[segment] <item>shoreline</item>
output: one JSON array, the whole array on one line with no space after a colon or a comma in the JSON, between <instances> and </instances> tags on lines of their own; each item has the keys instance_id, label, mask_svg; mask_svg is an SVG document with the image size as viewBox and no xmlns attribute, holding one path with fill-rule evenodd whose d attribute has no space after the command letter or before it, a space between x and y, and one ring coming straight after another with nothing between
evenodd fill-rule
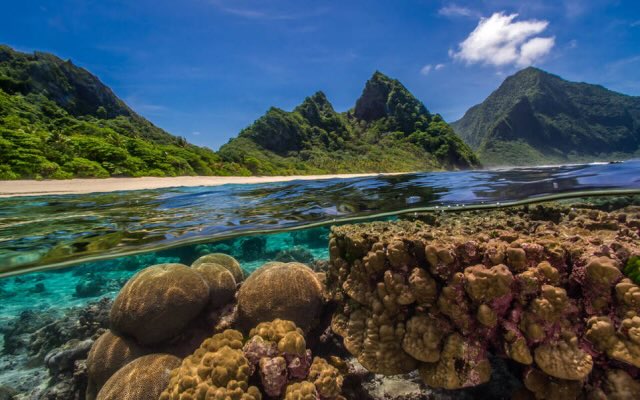
<instances>
[{"instance_id":1,"label":"shoreline","mask_svg":"<svg viewBox=\"0 0 640 400\"><path fill-rule=\"evenodd\" d=\"M113 178L96 178L60 180L22 180L0 181L0 198L31 196L101 193L120 191L148 190L181 187L218 186L228 184L255 184L285 182L299 180L321 180L345 178L353 178L404 174L412 172L401 172L397 173L374 173L352 174L306 175L278 176L199 176L165 177Z\"/></svg>"}]
</instances>

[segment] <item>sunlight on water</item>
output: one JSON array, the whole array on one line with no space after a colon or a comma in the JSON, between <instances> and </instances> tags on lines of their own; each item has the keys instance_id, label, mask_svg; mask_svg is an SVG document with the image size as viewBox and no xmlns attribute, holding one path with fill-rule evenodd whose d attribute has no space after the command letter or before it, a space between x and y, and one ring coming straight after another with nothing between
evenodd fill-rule
<instances>
[{"instance_id":1,"label":"sunlight on water","mask_svg":"<svg viewBox=\"0 0 640 400\"><path fill-rule=\"evenodd\" d=\"M640 161L630 161L624 163L437 173L426 173L315 181L299 181L254 185L231 185L93 194L0 199L0 275L70 262L149 251L188 243L256 232L281 230L354 218L396 213L416 209L497 206L519 201L538 200L547 196L570 196L578 192L622 193L640 190Z\"/></svg>"}]
</instances>

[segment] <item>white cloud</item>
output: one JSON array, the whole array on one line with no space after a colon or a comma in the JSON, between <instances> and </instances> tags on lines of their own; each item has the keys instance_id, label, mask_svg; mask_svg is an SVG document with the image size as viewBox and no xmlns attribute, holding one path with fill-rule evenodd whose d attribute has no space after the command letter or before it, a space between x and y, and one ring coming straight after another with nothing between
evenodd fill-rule
<instances>
[{"instance_id":1,"label":"white cloud","mask_svg":"<svg viewBox=\"0 0 640 400\"><path fill-rule=\"evenodd\" d=\"M445 67L445 64L440 63L438 64L433 65L431 64L427 64L422 67L420 71L421 74L427 76L425 75L429 75L432 71L438 71Z\"/></svg>"},{"instance_id":2,"label":"white cloud","mask_svg":"<svg viewBox=\"0 0 640 400\"><path fill-rule=\"evenodd\" d=\"M191 135L196 136L200 136L201 134L201 132L197 131L195 131L191 133Z\"/></svg>"},{"instance_id":3,"label":"white cloud","mask_svg":"<svg viewBox=\"0 0 640 400\"><path fill-rule=\"evenodd\" d=\"M536 37L522 44L520 51L520 57L517 64L524 65L530 65L546 55L555 44L555 37Z\"/></svg>"},{"instance_id":4,"label":"white cloud","mask_svg":"<svg viewBox=\"0 0 640 400\"><path fill-rule=\"evenodd\" d=\"M555 44L555 37L541 37L537 36L547 29L549 22L542 20L513 21L518 17L518 13L508 15L498 11L488 18L481 18L477 26L464 41L460 43L458 52L450 51L449 55L455 59L471 64L481 64L497 66L506 66L512 64L522 67L533 64L549 53Z\"/></svg>"},{"instance_id":5,"label":"white cloud","mask_svg":"<svg viewBox=\"0 0 640 400\"><path fill-rule=\"evenodd\" d=\"M573 49L577 47L578 45L578 41L575 39L571 39L573 40L569 41L568 46L569 48Z\"/></svg>"},{"instance_id":6,"label":"white cloud","mask_svg":"<svg viewBox=\"0 0 640 400\"><path fill-rule=\"evenodd\" d=\"M639 27L640 25L640 20L637 20L633 22L629 25L632 27Z\"/></svg>"},{"instance_id":7,"label":"white cloud","mask_svg":"<svg viewBox=\"0 0 640 400\"><path fill-rule=\"evenodd\" d=\"M443 7L438 10L438 14L442 16L451 17L474 17L478 16L478 13L468 8L456 5L457 4L450 4Z\"/></svg>"}]
</instances>

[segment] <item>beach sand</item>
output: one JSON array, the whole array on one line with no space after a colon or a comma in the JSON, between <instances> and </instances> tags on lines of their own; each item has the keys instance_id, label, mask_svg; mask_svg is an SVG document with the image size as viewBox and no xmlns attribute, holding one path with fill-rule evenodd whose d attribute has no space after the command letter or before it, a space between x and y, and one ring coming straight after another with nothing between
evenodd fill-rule
<instances>
[{"instance_id":1,"label":"beach sand","mask_svg":"<svg viewBox=\"0 0 640 400\"><path fill-rule=\"evenodd\" d=\"M345 174L323 175L285 176L252 176L248 177L228 176L201 176L167 177L116 178L94 179L46 180L26 180L0 181L0 197L57 195L62 194L74 194L107 192L129 190L139 190L178 187L213 186L228 184L249 184L292 181L297 180L314 180L340 178L348 178L374 176L383 174L370 173L372 174Z\"/></svg>"}]
</instances>

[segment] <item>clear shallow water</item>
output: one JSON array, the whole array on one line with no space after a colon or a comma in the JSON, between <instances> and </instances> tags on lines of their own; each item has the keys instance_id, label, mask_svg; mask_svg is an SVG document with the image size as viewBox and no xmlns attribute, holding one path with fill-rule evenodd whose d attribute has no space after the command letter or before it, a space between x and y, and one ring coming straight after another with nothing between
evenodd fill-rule
<instances>
[{"instance_id":1,"label":"clear shallow water","mask_svg":"<svg viewBox=\"0 0 640 400\"><path fill-rule=\"evenodd\" d=\"M0 276L94 259L144 252L237 235L283 230L356 218L363 218L411 211L415 209L490 206L553 197L572 196L579 192L622 193L640 191L640 160L621 163L438 173L421 173L361 178L305 181L250 185L230 185L92 194L10 198L0 199Z\"/></svg>"},{"instance_id":2,"label":"clear shallow water","mask_svg":"<svg viewBox=\"0 0 640 400\"><path fill-rule=\"evenodd\" d=\"M219 252L235 256L247 275L268 261L299 261L321 271L326 264L330 225L351 220L413 218L413 214L399 215L413 210L434 208L440 210L503 206L509 203L535 201L553 196L567 198L561 203L579 206L621 207L640 203L640 161L620 164L448 173L435 173L321 181L302 181L261 185L232 185L203 188L187 188L100 194L0 199L0 274L22 273L0 278L0 384L16 388L24 400L47 385L52 376L43 361L46 354L65 344L70 337L62 335L80 324L83 313L101 300L112 299L131 276L143 268L160 263L176 262L188 265L202 255ZM577 193L600 194L614 193L639 194L634 196L583 198ZM74 263L63 268L52 268L65 261ZM74 339L84 340L88 336L75 333ZM99 261L91 257L113 256ZM38 266L40 271L28 272Z\"/></svg>"}]
</instances>

